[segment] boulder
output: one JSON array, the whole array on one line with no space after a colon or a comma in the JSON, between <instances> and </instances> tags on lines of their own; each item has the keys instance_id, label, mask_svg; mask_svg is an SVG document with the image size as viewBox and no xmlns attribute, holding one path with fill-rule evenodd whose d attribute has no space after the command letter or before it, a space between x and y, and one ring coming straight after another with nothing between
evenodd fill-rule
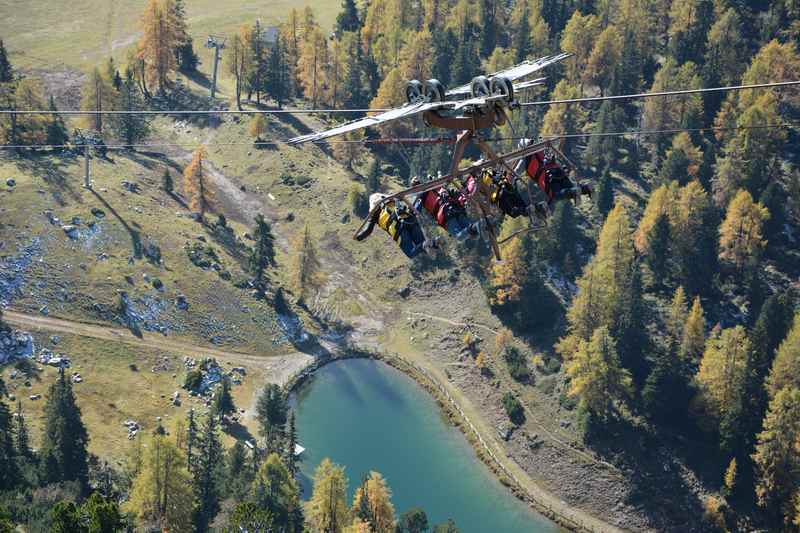
<instances>
[{"instance_id":1,"label":"boulder","mask_svg":"<svg viewBox=\"0 0 800 533\"><path fill-rule=\"evenodd\" d=\"M6 181L6 185L11 188L15 187L16 186L16 182L15 179L11 178L8 178Z\"/></svg>"},{"instance_id":2,"label":"boulder","mask_svg":"<svg viewBox=\"0 0 800 533\"><path fill-rule=\"evenodd\" d=\"M409 286L406 286L398 290L398 295L403 298L407 298L410 294L411 290Z\"/></svg>"},{"instance_id":3,"label":"boulder","mask_svg":"<svg viewBox=\"0 0 800 533\"><path fill-rule=\"evenodd\" d=\"M188 302L185 295L181 294L176 295L175 303L175 307L180 310L184 310L182 311L188 310L189 306Z\"/></svg>"},{"instance_id":4,"label":"boulder","mask_svg":"<svg viewBox=\"0 0 800 533\"><path fill-rule=\"evenodd\" d=\"M101 209L95 207L91 209L91 211L92 215L97 218L104 218L105 216L105 212Z\"/></svg>"},{"instance_id":5,"label":"boulder","mask_svg":"<svg viewBox=\"0 0 800 533\"><path fill-rule=\"evenodd\" d=\"M66 225L63 225L61 229L62 229L67 236L71 239L77 239L79 235L78 229L75 225L70 224Z\"/></svg>"}]
</instances>

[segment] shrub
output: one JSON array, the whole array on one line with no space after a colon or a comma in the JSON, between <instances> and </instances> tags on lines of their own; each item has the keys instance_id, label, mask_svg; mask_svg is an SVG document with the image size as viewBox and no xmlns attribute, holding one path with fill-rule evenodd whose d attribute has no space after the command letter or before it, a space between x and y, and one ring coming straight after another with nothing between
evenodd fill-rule
<instances>
[{"instance_id":1,"label":"shrub","mask_svg":"<svg viewBox=\"0 0 800 533\"><path fill-rule=\"evenodd\" d=\"M519 382L524 383L528 382L531 376L530 373L525 356L514 346L506 346L504 350L504 358L505 360L512 378Z\"/></svg>"},{"instance_id":2,"label":"shrub","mask_svg":"<svg viewBox=\"0 0 800 533\"><path fill-rule=\"evenodd\" d=\"M503 397L502 401L507 414L510 420L517 425L521 425L525 420L524 410L522 405L520 402L512 393L508 392Z\"/></svg>"},{"instance_id":3,"label":"shrub","mask_svg":"<svg viewBox=\"0 0 800 533\"><path fill-rule=\"evenodd\" d=\"M198 390L202 383L202 373L199 369L195 369L188 372L185 379L183 387L187 390L194 391Z\"/></svg>"}]
</instances>

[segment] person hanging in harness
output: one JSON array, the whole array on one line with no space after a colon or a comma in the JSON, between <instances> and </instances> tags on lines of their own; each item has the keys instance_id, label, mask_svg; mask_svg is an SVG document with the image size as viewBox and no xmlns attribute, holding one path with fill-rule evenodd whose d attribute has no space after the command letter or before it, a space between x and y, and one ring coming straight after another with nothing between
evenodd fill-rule
<instances>
[{"instance_id":1,"label":"person hanging in harness","mask_svg":"<svg viewBox=\"0 0 800 533\"><path fill-rule=\"evenodd\" d=\"M437 247L436 240L427 241L416 216L406 203L399 200L392 199L385 201L387 194L373 193L369 199L371 216L368 222L355 236L356 241L364 241L372 232L376 224L386 231L398 245L405 255L410 258L414 258L422 252L426 252Z\"/></svg>"},{"instance_id":2,"label":"person hanging in harness","mask_svg":"<svg viewBox=\"0 0 800 533\"><path fill-rule=\"evenodd\" d=\"M491 168L487 168L482 173L480 182L482 190L492 203L504 214L513 218L528 214L529 208L526 204L514 185L514 178L509 176L510 172L499 172Z\"/></svg>"},{"instance_id":3,"label":"person hanging in harness","mask_svg":"<svg viewBox=\"0 0 800 533\"><path fill-rule=\"evenodd\" d=\"M520 171L523 165L528 175L544 193L547 199L546 205L548 212L555 202L571 198L577 205L582 195L592 196L593 192L591 186L587 184L577 184L571 180L553 155L547 155L543 152L537 152L520 161L516 170ZM520 149L526 146L533 141L523 139L520 143ZM537 206L538 213L545 206Z\"/></svg>"},{"instance_id":4,"label":"person hanging in harness","mask_svg":"<svg viewBox=\"0 0 800 533\"><path fill-rule=\"evenodd\" d=\"M462 240L479 236L479 222L472 223L467 216L466 205L469 196L475 191L477 184L474 178L469 176L466 187L443 187L418 194L413 203L415 209L420 212L427 211L437 224L458 240ZM420 184L420 180L415 176L411 182L412 187Z\"/></svg>"}]
</instances>

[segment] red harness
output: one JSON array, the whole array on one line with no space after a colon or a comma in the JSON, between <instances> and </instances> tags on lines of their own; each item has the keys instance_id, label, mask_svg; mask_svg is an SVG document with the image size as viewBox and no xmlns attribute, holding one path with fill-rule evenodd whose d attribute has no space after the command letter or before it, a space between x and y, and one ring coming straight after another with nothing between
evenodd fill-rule
<instances>
[{"instance_id":1,"label":"red harness","mask_svg":"<svg viewBox=\"0 0 800 533\"><path fill-rule=\"evenodd\" d=\"M454 204L464 208L467 201L467 195L461 191L454 199L446 189L440 188L441 189L428 191L422 194L422 205L435 219L442 228L447 229L447 209ZM474 179L469 183L474 187Z\"/></svg>"},{"instance_id":2,"label":"red harness","mask_svg":"<svg viewBox=\"0 0 800 533\"><path fill-rule=\"evenodd\" d=\"M549 201L552 201L555 195L546 180L546 171L552 169L559 168L558 164L554 159L545 164L542 151L534 154L529 158L526 170L528 175L534 180L547 197Z\"/></svg>"}]
</instances>

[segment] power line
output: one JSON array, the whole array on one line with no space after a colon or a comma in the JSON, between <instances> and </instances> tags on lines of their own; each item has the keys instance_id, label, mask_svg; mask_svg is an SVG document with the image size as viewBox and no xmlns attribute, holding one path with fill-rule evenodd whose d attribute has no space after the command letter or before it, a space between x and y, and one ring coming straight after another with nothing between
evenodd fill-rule
<instances>
[{"instance_id":1,"label":"power line","mask_svg":"<svg viewBox=\"0 0 800 533\"><path fill-rule=\"evenodd\" d=\"M342 108L333 109L289 109L267 110L102 110L98 111L80 110L0 110L0 115L73 115L77 116L94 115L244 115L267 114L275 115L286 114L327 114L350 113L365 113L390 111L395 108L377 108L373 109L359 108L348 109ZM519 103L519 107L594 102L610 100L624 100L657 97L677 96L713 92L736 91L740 90L787 87L800 85L800 80L757 84L717 87L632 94L530 102Z\"/></svg>"},{"instance_id":2,"label":"power line","mask_svg":"<svg viewBox=\"0 0 800 533\"><path fill-rule=\"evenodd\" d=\"M775 87L784 87L800 85L800 80L796 81L773 82L769 83L744 85L694 89L633 94L610 96L590 97L570 99L529 102L520 103L520 107L593 102L622 100L658 97L686 95L713 92L734 91L752 89L757 89Z\"/></svg>"},{"instance_id":3,"label":"power line","mask_svg":"<svg viewBox=\"0 0 800 533\"><path fill-rule=\"evenodd\" d=\"M0 149L81 149L85 147L94 148L116 149L137 148L194 148L201 144L207 147L247 146L252 147L288 145L288 141L283 139L274 139L265 141L249 142L173 143L165 142L103 145L89 144L74 144L52 145L44 144L22 145L0 145ZM799 127L800 124L788 122L783 123L743 126L713 126L697 128L677 128L653 130L633 130L609 132L568 133L541 137L550 140L565 138L613 137L636 136L648 136L689 132L728 131L770 129L783 129ZM308 144L329 144L447 144L456 142L455 137L428 137L426 138L380 138L356 140L336 139L313 141ZM530 138L522 136L511 136L509 137L491 137L483 140L494 142L521 140Z\"/></svg>"}]
</instances>

